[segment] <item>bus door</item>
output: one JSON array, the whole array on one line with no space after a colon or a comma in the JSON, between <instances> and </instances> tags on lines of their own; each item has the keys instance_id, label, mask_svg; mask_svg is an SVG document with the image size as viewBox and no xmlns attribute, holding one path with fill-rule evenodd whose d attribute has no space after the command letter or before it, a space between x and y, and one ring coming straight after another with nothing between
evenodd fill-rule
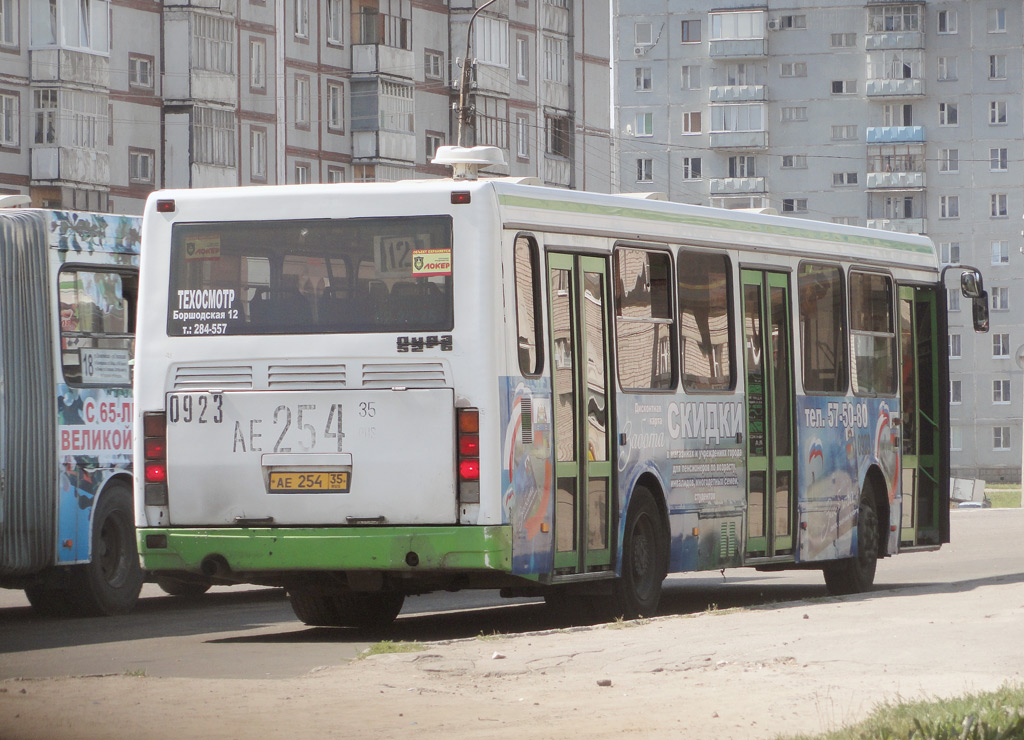
<instances>
[{"instance_id":1,"label":"bus door","mask_svg":"<svg viewBox=\"0 0 1024 740\"><path fill-rule=\"evenodd\" d=\"M609 569L611 565L612 499L612 465L610 459L608 369L609 365L607 263L604 258L554 253L549 255L548 270L550 319L549 323L552 370L556 494L554 519L555 537L555 572L565 574Z\"/></svg>"},{"instance_id":2,"label":"bus door","mask_svg":"<svg viewBox=\"0 0 1024 740\"><path fill-rule=\"evenodd\" d=\"M899 323L901 358L900 390L901 404L900 422L902 454L901 478L902 502L902 516L900 534L901 549L936 546L948 540L948 503L943 495L941 459L940 414L941 394L947 392L940 380L940 359L936 353L946 349L939 341L936 296L934 289L906 286L899 286Z\"/></svg>"},{"instance_id":3,"label":"bus door","mask_svg":"<svg viewBox=\"0 0 1024 740\"><path fill-rule=\"evenodd\" d=\"M770 558L778 556L791 556L794 550L795 494L794 446L794 404L792 364L792 341L789 276L784 273L744 269L741 273L745 357L747 412L747 468L748 472L747 521L745 553L748 558Z\"/></svg>"}]
</instances>

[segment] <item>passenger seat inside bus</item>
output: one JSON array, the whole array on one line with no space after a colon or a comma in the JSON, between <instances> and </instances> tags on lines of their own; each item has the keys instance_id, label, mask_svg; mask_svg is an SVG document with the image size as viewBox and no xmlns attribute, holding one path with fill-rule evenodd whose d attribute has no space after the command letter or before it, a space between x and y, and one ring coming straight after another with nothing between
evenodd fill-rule
<instances>
[{"instance_id":1,"label":"passenger seat inside bus","mask_svg":"<svg viewBox=\"0 0 1024 740\"><path fill-rule=\"evenodd\" d=\"M308 325L312 320L311 302L299 291L298 275L284 275L280 284L281 290L265 291L258 294L251 305L250 312L254 324L274 327Z\"/></svg>"}]
</instances>

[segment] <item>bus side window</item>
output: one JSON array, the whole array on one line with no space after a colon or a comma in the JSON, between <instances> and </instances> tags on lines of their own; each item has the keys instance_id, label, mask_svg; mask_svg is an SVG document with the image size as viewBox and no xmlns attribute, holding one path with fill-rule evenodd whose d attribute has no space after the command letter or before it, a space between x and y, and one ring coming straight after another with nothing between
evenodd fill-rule
<instances>
[{"instance_id":1,"label":"bus side window","mask_svg":"<svg viewBox=\"0 0 1024 740\"><path fill-rule=\"evenodd\" d=\"M677 256L677 276L679 295L679 319L681 370L684 389L690 392L730 390L734 388L733 351L730 312L730 264L727 256L683 248Z\"/></svg>"},{"instance_id":2,"label":"bus side window","mask_svg":"<svg viewBox=\"0 0 1024 740\"><path fill-rule=\"evenodd\" d=\"M93 385L131 385L131 362L134 346L134 324L137 278L111 270L71 269L62 270L59 275L60 328L61 332L61 362L65 381L70 384Z\"/></svg>"},{"instance_id":3,"label":"bus side window","mask_svg":"<svg viewBox=\"0 0 1024 740\"><path fill-rule=\"evenodd\" d=\"M799 267L798 285L803 367L803 383L805 391L814 392L845 394L848 386L846 352L847 345L845 336L842 270L839 266L803 262Z\"/></svg>"},{"instance_id":4,"label":"bus side window","mask_svg":"<svg viewBox=\"0 0 1024 740\"><path fill-rule=\"evenodd\" d=\"M676 353L673 347L670 279L671 275L670 258L667 253L630 248L617 248L615 252L615 287L616 341L619 379L624 389L637 389L665 390L675 386Z\"/></svg>"},{"instance_id":5,"label":"bus side window","mask_svg":"<svg viewBox=\"0 0 1024 740\"><path fill-rule=\"evenodd\" d=\"M542 360L541 324L538 286L539 282L537 250L536 243L529 237L521 235L516 237L514 248L514 266L516 299L518 360L520 369L523 375L535 375L540 372Z\"/></svg>"},{"instance_id":6,"label":"bus side window","mask_svg":"<svg viewBox=\"0 0 1024 740\"><path fill-rule=\"evenodd\" d=\"M852 271L850 275L850 318L853 391L858 394L894 395L896 391L896 337L893 304L894 297L892 279L885 275Z\"/></svg>"}]
</instances>

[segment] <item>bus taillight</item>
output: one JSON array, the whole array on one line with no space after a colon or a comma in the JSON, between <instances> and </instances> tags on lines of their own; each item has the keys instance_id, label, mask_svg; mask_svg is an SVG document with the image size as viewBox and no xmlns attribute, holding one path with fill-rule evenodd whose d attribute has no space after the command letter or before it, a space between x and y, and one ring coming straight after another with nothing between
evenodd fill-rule
<instances>
[{"instance_id":1,"label":"bus taillight","mask_svg":"<svg viewBox=\"0 0 1024 740\"><path fill-rule=\"evenodd\" d=\"M457 416L457 424L459 496L460 503L479 503L480 497L479 479L480 475L479 464L479 411L475 408L458 409Z\"/></svg>"},{"instance_id":2,"label":"bus taillight","mask_svg":"<svg viewBox=\"0 0 1024 740\"><path fill-rule=\"evenodd\" d=\"M166 506L168 502L167 487L166 444L166 418L163 412L148 412L143 414L143 426L144 438L143 442L144 458L145 504L149 506Z\"/></svg>"}]
</instances>

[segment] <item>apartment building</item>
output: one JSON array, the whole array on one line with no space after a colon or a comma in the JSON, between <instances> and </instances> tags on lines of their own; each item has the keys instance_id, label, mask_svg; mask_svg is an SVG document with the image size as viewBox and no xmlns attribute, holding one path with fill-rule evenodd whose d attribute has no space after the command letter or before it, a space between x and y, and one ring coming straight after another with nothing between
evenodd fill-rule
<instances>
[{"instance_id":1,"label":"apartment building","mask_svg":"<svg viewBox=\"0 0 1024 740\"><path fill-rule=\"evenodd\" d=\"M615 188L625 191L663 191L672 200L731 208L769 208L797 217L925 234L937 242L944 264L970 263L982 269L991 298L992 333L976 336L971 328L970 305L954 287L949 290L953 474L996 481L1020 480L1024 356L1022 218L1024 211L1024 116L1022 76L1024 22L1020 0L948 0L893 3L870 0L760 0L672 1L616 0L613 7L614 127L618 150Z\"/></svg>"},{"instance_id":2,"label":"apartment building","mask_svg":"<svg viewBox=\"0 0 1024 740\"><path fill-rule=\"evenodd\" d=\"M0 0L0 194L29 194L34 205L139 214L148 193L158 188L382 180L446 175L445 170L429 163L438 145L457 143L459 83L470 21L481 0L109 0ZM475 17L470 55L475 61L466 98L470 111L464 122L463 144L487 143L504 148L507 165L494 173L534 177L554 186L608 190L610 178L609 0L495 0Z\"/></svg>"}]
</instances>

